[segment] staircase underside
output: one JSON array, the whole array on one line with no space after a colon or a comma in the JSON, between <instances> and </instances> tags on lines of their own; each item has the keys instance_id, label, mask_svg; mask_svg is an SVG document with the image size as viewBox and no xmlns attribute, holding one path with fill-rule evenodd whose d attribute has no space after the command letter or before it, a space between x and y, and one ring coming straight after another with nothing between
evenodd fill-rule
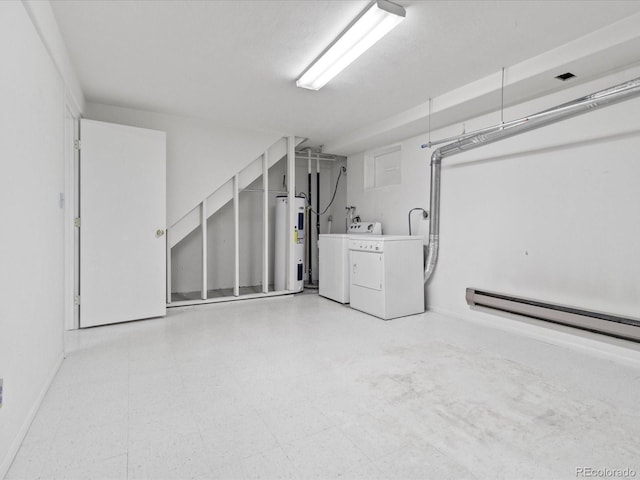
<instances>
[{"instance_id":1,"label":"staircase underside","mask_svg":"<svg viewBox=\"0 0 640 480\"><path fill-rule=\"evenodd\" d=\"M257 158L242 168L210 195L167 230L167 307L176 307L292 294L293 287L289 290L270 291L269 282L269 208L268 172L270 168L283 158L287 158L287 183L289 192L293 192L295 179L295 147L305 140L299 137L287 137L279 140ZM239 193L263 176L262 222L263 248L262 282L260 287L240 287L239 218ZM235 280L233 289L208 290L207 231L207 220L229 202L233 202L235 246ZM201 291L174 295L171 286L171 249L197 228L201 229ZM289 214L292 219L295 212L292 201ZM292 246L288 249L293 256Z\"/></svg>"},{"instance_id":2,"label":"staircase underside","mask_svg":"<svg viewBox=\"0 0 640 480\"><path fill-rule=\"evenodd\" d=\"M169 241L169 248L173 248L190 233L201 225L201 221L199 207L197 204L193 209L184 216L170 228ZM209 218L233 199L233 181L234 177L232 175L224 184L205 199L204 200L208 219ZM238 187L241 192L262 175L261 155L244 168L237 172L239 183ZM267 150L268 158L268 167L270 168L287 155L287 148L286 139L282 138ZM304 138L296 137L296 146L303 142Z\"/></svg>"}]
</instances>

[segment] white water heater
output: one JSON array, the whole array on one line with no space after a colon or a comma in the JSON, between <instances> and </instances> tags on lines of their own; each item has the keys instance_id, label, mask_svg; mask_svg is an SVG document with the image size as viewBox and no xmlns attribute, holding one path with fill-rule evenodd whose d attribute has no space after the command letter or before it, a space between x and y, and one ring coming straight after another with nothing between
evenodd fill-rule
<instances>
[{"instance_id":1,"label":"white water heater","mask_svg":"<svg viewBox=\"0 0 640 480\"><path fill-rule=\"evenodd\" d=\"M293 241L294 259L294 267L293 291L298 292L302 291L304 287L304 265L305 221L305 201L303 197L297 195L294 199L295 217L295 222L287 232L287 219L289 210L288 205L288 196L284 195L276 196L275 229L274 283L274 289L277 291L286 289L287 252L287 238L289 237Z\"/></svg>"}]
</instances>

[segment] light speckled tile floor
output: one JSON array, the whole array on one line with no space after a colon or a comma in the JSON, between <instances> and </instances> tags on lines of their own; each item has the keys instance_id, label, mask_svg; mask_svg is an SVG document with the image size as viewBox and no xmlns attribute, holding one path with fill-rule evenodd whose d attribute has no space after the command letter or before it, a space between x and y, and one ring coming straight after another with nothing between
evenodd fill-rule
<instances>
[{"instance_id":1,"label":"light speckled tile floor","mask_svg":"<svg viewBox=\"0 0 640 480\"><path fill-rule=\"evenodd\" d=\"M332 479L575 479L577 467L632 468L640 477L640 367L616 362L608 357L554 345L513 333L432 313L384 322L313 294L173 309L165 318L70 332L67 337L68 354L6 478L15 479Z\"/></svg>"}]
</instances>

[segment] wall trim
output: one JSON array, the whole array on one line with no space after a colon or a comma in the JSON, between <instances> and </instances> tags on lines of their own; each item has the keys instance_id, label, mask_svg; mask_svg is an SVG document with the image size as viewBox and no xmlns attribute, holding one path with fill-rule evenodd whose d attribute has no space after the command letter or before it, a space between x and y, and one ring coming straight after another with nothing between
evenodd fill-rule
<instances>
[{"instance_id":1,"label":"wall trim","mask_svg":"<svg viewBox=\"0 0 640 480\"><path fill-rule=\"evenodd\" d=\"M65 264L65 281L64 301L65 305L64 322L64 330L70 330L79 328L79 310L74 301L75 296L79 291L79 235L74 224L74 219L78 216L79 208L79 153L74 147L74 141L79 139L79 114L70 102L69 97L65 96L64 166L65 172L64 198Z\"/></svg>"},{"instance_id":2,"label":"wall trim","mask_svg":"<svg viewBox=\"0 0 640 480\"><path fill-rule=\"evenodd\" d=\"M60 368L65 357L61 352L48 376L36 400L32 406L19 431L10 446L5 457L0 464L0 479L3 479L7 474L12 463L15 458L44 399L57 373Z\"/></svg>"}]
</instances>

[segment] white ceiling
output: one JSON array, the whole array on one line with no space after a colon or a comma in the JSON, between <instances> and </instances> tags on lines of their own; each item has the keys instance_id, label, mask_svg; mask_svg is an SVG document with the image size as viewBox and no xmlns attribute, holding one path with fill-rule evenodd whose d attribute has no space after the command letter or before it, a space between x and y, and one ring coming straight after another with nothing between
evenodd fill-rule
<instances>
[{"instance_id":1,"label":"white ceiling","mask_svg":"<svg viewBox=\"0 0 640 480\"><path fill-rule=\"evenodd\" d=\"M405 21L318 92L296 88L295 79L369 2L357 0L115 1L55 0L51 3L87 101L209 119L221 125L309 137L308 145L334 145L345 154L357 147L342 140L370 125L377 125L427 101L486 77L640 12L639 1L397 1L408 10ZM627 54L616 63L602 62L600 74L630 62ZM409 130L395 129L395 135L405 135ZM600 67L591 65L591 76ZM361 140L357 148L368 145Z\"/></svg>"}]
</instances>

